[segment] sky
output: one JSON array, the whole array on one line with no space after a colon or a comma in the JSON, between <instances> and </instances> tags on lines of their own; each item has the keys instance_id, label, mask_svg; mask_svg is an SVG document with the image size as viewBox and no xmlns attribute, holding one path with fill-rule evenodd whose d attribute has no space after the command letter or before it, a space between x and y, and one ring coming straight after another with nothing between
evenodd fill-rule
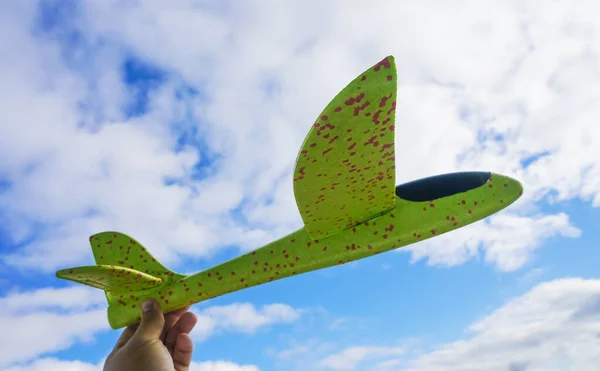
<instances>
[{"instance_id":1,"label":"sky","mask_svg":"<svg viewBox=\"0 0 600 371\"><path fill-rule=\"evenodd\" d=\"M312 123L333 96L362 71L388 55L394 55L398 71L398 97L396 115L396 176L398 184L437 174L470 170L492 171L519 179L525 188L522 198L505 210L475 224L435 238L349 264L262 285L193 305L199 321L192 334L195 344L192 371L344 370L405 371L515 371L596 370L600 360L600 249L600 125L600 3L594 1L538 0L375 1L339 0L270 1L148 0L116 1L28 0L0 2L0 327L5 333L0 351L0 369L8 371L99 371L122 330L110 330L102 291L54 278L55 270L94 263L87 237L104 230L117 230L137 238L167 267L184 275L204 270L303 227L293 194L292 174L297 153Z\"/></svg>"}]
</instances>

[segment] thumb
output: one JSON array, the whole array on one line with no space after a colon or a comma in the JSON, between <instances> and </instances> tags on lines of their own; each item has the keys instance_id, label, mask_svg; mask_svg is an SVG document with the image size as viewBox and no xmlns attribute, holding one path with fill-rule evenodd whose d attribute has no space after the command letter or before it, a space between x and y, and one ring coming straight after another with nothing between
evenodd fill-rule
<instances>
[{"instance_id":1,"label":"thumb","mask_svg":"<svg viewBox=\"0 0 600 371\"><path fill-rule=\"evenodd\" d=\"M141 342L147 342L157 340L159 340L165 323L164 315L158 302L153 299L145 300L142 305L142 315L140 324L132 339Z\"/></svg>"}]
</instances>

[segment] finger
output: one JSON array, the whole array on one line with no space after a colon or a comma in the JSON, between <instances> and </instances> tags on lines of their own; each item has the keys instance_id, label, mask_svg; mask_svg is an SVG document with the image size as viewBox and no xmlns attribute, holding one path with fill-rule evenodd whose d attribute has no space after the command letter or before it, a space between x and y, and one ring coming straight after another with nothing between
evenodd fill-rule
<instances>
[{"instance_id":1,"label":"finger","mask_svg":"<svg viewBox=\"0 0 600 371\"><path fill-rule=\"evenodd\" d=\"M183 315L175 325L168 331L164 343L172 356L175 347L176 341L180 333L188 334L192 331L197 322L197 318L195 314L191 312L188 312Z\"/></svg>"},{"instance_id":2,"label":"finger","mask_svg":"<svg viewBox=\"0 0 600 371\"><path fill-rule=\"evenodd\" d=\"M189 334L180 333L177 338L174 351L172 356L175 368L176 371L188 371L191 362L193 350L193 343Z\"/></svg>"},{"instance_id":3,"label":"finger","mask_svg":"<svg viewBox=\"0 0 600 371\"><path fill-rule=\"evenodd\" d=\"M163 331L161 335L161 341L164 341L165 338L168 330L174 326L181 316L189 310L190 306L185 307L165 314L165 325Z\"/></svg>"},{"instance_id":4,"label":"finger","mask_svg":"<svg viewBox=\"0 0 600 371\"><path fill-rule=\"evenodd\" d=\"M137 330L131 339L142 342L146 342L155 340L159 340L162 331L165 323L164 315L158 302L153 299L149 299L142 304L142 312L141 321Z\"/></svg>"},{"instance_id":5,"label":"finger","mask_svg":"<svg viewBox=\"0 0 600 371\"><path fill-rule=\"evenodd\" d=\"M178 310L165 314L165 325L160 337L160 340L164 342L165 338L166 340L166 335L169 329L170 329L175 325L182 315L186 313L189 310L190 306L188 306Z\"/></svg>"},{"instance_id":6,"label":"finger","mask_svg":"<svg viewBox=\"0 0 600 371\"><path fill-rule=\"evenodd\" d=\"M138 326L139 325L128 326L123 332L117 341L115 346L113 350L117 350L124 346L130 339L134 334Z\"/></svg>"}]
</instances>

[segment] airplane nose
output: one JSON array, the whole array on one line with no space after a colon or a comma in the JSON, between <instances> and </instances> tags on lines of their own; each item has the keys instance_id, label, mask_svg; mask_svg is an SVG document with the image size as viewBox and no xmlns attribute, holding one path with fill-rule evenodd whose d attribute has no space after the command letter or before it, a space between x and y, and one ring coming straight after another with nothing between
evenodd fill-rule
<instances>
[{"instance_id":1,"label":"airplane nose","mask_svg":"<svg viewBox=\"0 0 600 371\"><path fill-rule=\"evenodd\" d=\"M494 186L490 190L498 196L502 196L504 201L508 204L510 204L518 199L522 196L523 192L523 187L521 183L517 180L510 177L498 174L491 174L490 183Z\"/></svg>"},{"instance_id":2,"label":"airplane nose","mask_svg":"<svg viewBox=\"0 0 600 371\"><path fill-rule=\"evenodd\" d=\"M514 193L517 199L522 193L522 185L518 181L511 178L489 172L461 172L445 174L425 178L403 184L397 186L395 192L398 197L408 201L421 202L430 201L464 192L480 187L491 180L497 180L493 183L501 183L504 191L510 191L510 193Z\"/></svg>"}]
</instances>

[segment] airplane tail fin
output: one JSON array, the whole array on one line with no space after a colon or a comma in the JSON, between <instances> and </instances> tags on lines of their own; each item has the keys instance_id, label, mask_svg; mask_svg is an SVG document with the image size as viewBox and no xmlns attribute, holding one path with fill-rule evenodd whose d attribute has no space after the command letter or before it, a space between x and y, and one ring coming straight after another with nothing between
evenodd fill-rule
<instances>
[{"instance_id":1,"label":"airplane tail fin","mask_svg":"<svg viewBox=\"0 0 600 371\"><path fill-rule=\"evenodd\" d=\"M180 279L186 276L174 272L166 268L149 253L146 248L134 239L124 234L116 232L102 232L90 237L90 242L96 264L95 266L87 266L63 269L55 273L58 278L69 280L104 290L108 301L109 305L121 305L120 299L126 293L131 295L142 291L160 286L164 283Z\"/></svg>"},{"instance_id":2,"label":"airplane tail fin","mask_svg":"<svg viewBox=\"0 0 600 371\"><path fill-rule=\"evenodd\" d=\"M97 265L112 265L137 270L144 273L160 277L160 278L175 277L177 274L164 266L153 257L142 244L129 236L118 232L101 232L90 237L90 243L95 260Z\"/></svg>"}]
</instances>

